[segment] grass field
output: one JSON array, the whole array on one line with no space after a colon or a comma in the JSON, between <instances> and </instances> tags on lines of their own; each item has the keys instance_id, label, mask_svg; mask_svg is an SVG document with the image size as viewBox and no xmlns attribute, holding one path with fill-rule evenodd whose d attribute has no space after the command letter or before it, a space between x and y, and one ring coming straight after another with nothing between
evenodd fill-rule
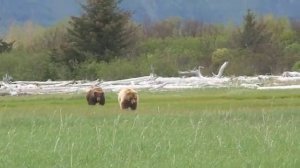
<instances>
[{"instance_id":1,"label":"grass field","mask_svg":"<svg viewBox=\"0 0 300 168\"><path fill-rule=\"evenodd\" d=\"M227 167L231 168L250 167L300 167L300 90L274 91L264 91L241 89L209 89L205 90L192 90L165 92L140 92L140 100L138 108L135 112L119 110L116 93L106 93L106 106L87 106L84 94L64 95L23 96L17 97L0 97L0 166L5 168L36 167L42 168L53 167L99 168L118 167L122 168L147 167L155 168L170 167L184 168L189 167Z\"/></svg>"}]
</instances>

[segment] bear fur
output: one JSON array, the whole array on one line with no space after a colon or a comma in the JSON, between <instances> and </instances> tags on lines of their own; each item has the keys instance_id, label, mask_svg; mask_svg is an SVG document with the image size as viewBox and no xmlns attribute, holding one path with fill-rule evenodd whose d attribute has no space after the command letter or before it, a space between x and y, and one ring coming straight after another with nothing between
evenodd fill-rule
<instances>
[{"instance_id":1,"label":"bear fur","mask_svg":"<svg viewBox=\"0 0 300 168\"><path fill-rule=\"evenodd\" d=\"M90 89L87 93L86 98L89 105L96 105L98 102L100 105L104 105L105 103L105 96L103 91L101 87L94 87Z\"/></svg>"},{"instance_id":2,"label":"bear fur","mask_svg":"<svg viewBox=\"0 0 300 168\"><path fill-rule=\"evenodd\" d=\"M132 110L136 110L138 102L138 95L137 91L133 90L135 89L127 88L123 88L125 89L121 89L118 95L118 100L120 107L120 109L125 110L123 109L128 109L130 108Z\"/></svg>"}]
</instances>

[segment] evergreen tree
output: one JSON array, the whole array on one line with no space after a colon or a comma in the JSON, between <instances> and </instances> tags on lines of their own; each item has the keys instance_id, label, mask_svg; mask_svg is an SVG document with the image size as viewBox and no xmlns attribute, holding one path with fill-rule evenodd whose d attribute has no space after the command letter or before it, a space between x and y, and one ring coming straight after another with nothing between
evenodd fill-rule
<instances>
[{"instance_id":1,"label":"evergreen tree","mask_svg":"<svg viewBox=\"0 0 300 168\"><path fill-rule=\"evenodd\" d=\"M250 69L252 74L270 74L273 70L276 65L276 59L277 55L272 52L277 47L273 44L272 39L272 32L268 29L266 24L263 19L257 21L255 14L249 9L244 17L244 23L242 28L237 35L238 48L242 50L244 54L244 64Z\"/></svg>"},{"instance_id":2,"label":"evergreen tree","mask_svg":"<svg viewBox=\"0 0 300 168\"><path fill-rule=\"evenodd\" d=\"M244 23L242 31L240 33L240 47L243 48L252 50L254 52L258 52L258 50L262 49L264 45L270 41L271 35L271 34L266 31L266 25L262 22L258 23L256 20L256 17L254 13L249 9L248 9L247 13L244 17Z\"/></svg>"},{"instance_id":3,"label":"evergreen tree","mask_svg":"<svg viewBox=\"0 0 300 168\"><path fill-rule=\"evenodd\" d=\"M85 5L82 5L83 13L80 17L72 17L70 22L71 26L68 30L69 37L67 45L63 47L64 53L66 57L66 61L70 62L74 64L80 63L91 57L99 61L104 61L108 62L110 60L114 57L122 56L128 48L134 41L132 37L134 32L133 29L129 29L130 14L128 11L124 11L118 8L118 4L120 3L120 0L87 0Z\"/></svg>"}]
</instances>

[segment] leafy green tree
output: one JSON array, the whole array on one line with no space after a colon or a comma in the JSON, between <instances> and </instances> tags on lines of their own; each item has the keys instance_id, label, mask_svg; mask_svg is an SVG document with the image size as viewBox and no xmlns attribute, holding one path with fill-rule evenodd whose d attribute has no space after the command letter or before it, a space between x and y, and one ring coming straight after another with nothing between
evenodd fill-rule
<instances>
[{"instance_id":1,"label":"leafy green tree","mask_svg":"<svg viewBox=\"0 0 300 168\"><path fill-rule=\"evenodd\" d=\"M147 37L151 37L160 38L164 39L168 37L173 37L178 36L180 35L181 19L177 17L172 17L149 25L145 24L144 27L144 32Z\"/></svg>"},{"instance_id":2,"label":"leafy green tree","mask_svg":"<svg viewBox=\"0 0 300 168\"><path fill-rule=\"evenodd\" d=\"M276 17L276 18L272 15L266 15L264 16L263 17L263 21L266 26L266 29L270 32L271 36L269 43L268 43L264 45L264 49L260 52L264 54L264 59L268 61L267 62L265 61L266 65L264 66L268 66L271 71L272 75L273 74L275 73L280 74L284 71L291 68L291 65L295 62L289 62L295 59L294 58L290 58L285 56L285 54L289 55L291 50L288 50L287 47L292 45L295 41L295 33L292 31L290 23L288 19L284 18L280 18ZM289 68L286 66L290 64Z\"/></svg>"},{"instance_id":3,"label":"leafy green tree","mask_svg":"<svg viewBox=\"0 0 300 168\"><path fill-rule=\"evenodd\" d=\"M41 26L41 25L36 24L31 21L28 21L23 24L12 24L9 28L5 34L5 39L9 40L10 41L15 41L14 46L15 49L25 49L30 52L35 51L37 50L37 46L35 44L35 40L42 36L46 29L46 28Z\"/></svg>"},{"instance_id":4,"label":"leafy green tree","mask_svg":"<svg viewBox=\"0 0 300 168\"><path fill-rule=\"evenodd\" d=\"M300 64L299 65L300 55L300 43L299 43L296 42L289 45L287 45L283 51L284 55L282 60L281 62L281 66L283 69L283 71L291 70L296 70L298 69Z\"/></svg>"},{"instance_id":5,"label":"leafy green tree","mask_svg":"<svg viewBox=\"0 0 300 168\"><path fill-rule=\"evenodd\" d=\"M116 57L120 57L127 54L127 49L135 42L134 35L135 31L132 24L130 24L130 14L128 11L124 11L118 8L118 4L120 3L120 0L86 0L86 4L82 5L83 13L80 17L72 17L70 23L70 27L68 30L69 37L68 38L68 42L63 48L65 56L66 56L65 60L72 64L79 64L83 62L91 57L97 60L97 62L104 61L109 62L112 58Z\"/></svg>"},{"instance_id":6,"label":"leafy green tree","mask_svg":"<svg viewBox=\"0 0 300 168\"><path fill-rule=\"evenodd\" d=\"M30 48L33 48L34 51L45 50L52 50L59 49L62 44L66 43L67 33L67 28L69 25L65 22L63 22L48 28L43 31L43 33L41 33L41 35L34 39L33 43L31 44L34 45Z\"/></svg>"},{"instance_id":7,"label":"leafy green tree","mask_svg":"<svg viewBox=\"0 0 300 168\"><path fill-rule=\"evenodd\" d=\"M300 41L300 21L298 20L292 20L294 19L290 20L291 24L291 27L292 29L295 33L294 37L295 37L297 41Z\"/></svg>"},{"instance_id":8,"label":"leafy green tree","mask_svg":"<svg viewBox=\"0 0 300 168\"><path fill-rule=\"evenodd\" d=\"M204 24L204 23L198 21L192 20L185 20L187 21L183 21L182 26L182 32L183 36L187 36L196 37L196 36L201 34L202 29L205 27Z\"/></svg>"}]
</instances>

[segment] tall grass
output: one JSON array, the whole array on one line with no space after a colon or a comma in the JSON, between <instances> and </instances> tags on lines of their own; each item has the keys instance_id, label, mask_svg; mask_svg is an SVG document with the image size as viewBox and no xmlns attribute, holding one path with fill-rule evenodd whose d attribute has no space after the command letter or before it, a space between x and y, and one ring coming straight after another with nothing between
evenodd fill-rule
<instances>
[{"instance_id":1,"label":"tall grass","mask_svg":"<svg viewBox=\"0 0 300 168\"><path fill-rule=\"evenodd\" d=\"M115 93L106 93L106 106L88 106L83 94L69 95L26 96L16 97L0 97L0 167L152 167L299 167L300 145L300 134L299 130L300 118L300 90L282 91L261 91L238 89L209 89L207 90L192 90L165 92L141 92L139 105L137 111L121 111L118 106Z\"/></svg>"}]
</instances>

